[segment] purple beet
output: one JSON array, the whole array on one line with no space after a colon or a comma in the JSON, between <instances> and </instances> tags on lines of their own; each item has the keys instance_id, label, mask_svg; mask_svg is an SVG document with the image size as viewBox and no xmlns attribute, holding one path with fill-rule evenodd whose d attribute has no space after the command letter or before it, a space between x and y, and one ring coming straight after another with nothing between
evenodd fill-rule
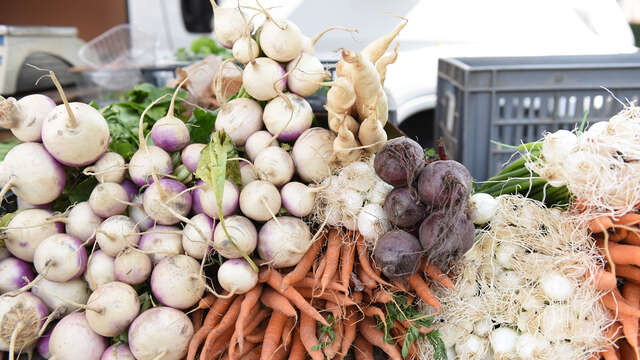
<instances>
[{"instance_id":1,"label":"purple beet","mask_svg":"<svg viewBox=\"0 0 640 360\"><path fill-rule=\"evenodd\" d=\"M386 182L394 186L406 186L413 183L413 181L418 175L425 163L424 151L418 143L408 138L403 137L390 140L383 147L375 156L374 167L377 175Z\"/></svg>"},{"instance_id":2,"label":"purple beet","mask_svg":"<svg viewBox=\"0 0 640 360\"><path fill-rule=\"evenodd\" d=\"M404 229L412 228L422 220L426 216L427 210L426 206L421 203L414 191L413 191L407 187L401 187L393 189L387 196L383 206L388 219L393 224Z\"/></svg>"},{"instance_id":3,"label":"purple beet","mask_svg":"<svg viewBox=\"0 0 640 360\"><path fill-rule=\"evenodd\" d=\"M419 267L422 254L420 243L416 237L402 230L393 230L383 235L377 242L374 251L374 257L377 265L387 277L397 277L409 275L415 273Z\"/></svg>"},{"instance_id":4,"label":"purple beet","mask_svg":"<svg viewBox=\"0 0 640 360\"><path fill-rule=\"evenodd\" d=\"M422 169L419 175L417 186L418 193L423 203L432 208L451 208L461 210L467 202L472 190L472 178L468 170L461 164L452 160L441 160L430 163Z\"/></svg>"}]
</instances>

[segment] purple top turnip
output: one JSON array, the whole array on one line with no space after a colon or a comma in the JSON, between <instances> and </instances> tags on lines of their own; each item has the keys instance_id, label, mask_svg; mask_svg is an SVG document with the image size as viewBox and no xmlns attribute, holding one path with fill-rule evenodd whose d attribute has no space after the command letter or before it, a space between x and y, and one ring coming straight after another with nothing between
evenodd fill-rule
<instances>
[{"instance_id":1,"label":"purple top turnip","mask_svg":"<svg viewBox=\"0 0 640 360\"><path fill-rule=\"evenodd\" d=\"M124 344L113 344L107 348L101 356L100 360L136 360L130 350L128 345Z\"/></svg>"},{"instance_id":2,"label":"purple top turnip","mask_svg":"<svg viewBox=\"0 0 640 360\"><path fill-rule=\"evenodd\" d=\"M129 328L128 335L129 346L136 359L141 360L152 360L156 359L171 360L179 360L185 357L189 343L193 335L194 331L192 323L188 316L181 311L167 307L155 307L144 312L137 317Z\"/></svg>"},{"instance_id":3,"label":"purple top turnip","mask_svg":"<svg viewBox=\"0 0 640 360\"><path fill-rule=\"evenodd\" d=\"M186 186L180 182L169 179L160 179L159 181L152 184L145 190L143 198L143 206L145 213L159 224L166 225L172 225L181 221L180 217L188 216L192 203L192 198L190 193L186 191Z\"/></svg>"},{"instance_id":4,"label":"purple top turnip","mask_svg":"<svg viewBox=\"0 0 640 360\"><path fill-rule=\"evenodd\" d=\"M264 110L263 119L266 129L273 135L277 135L277 138L282 141L293 141L299 137L303 132L310 128L313 117L313 112L311 107L305 99L297 95L291 93L287 93L282 97L277 97L268 102Z\"/></svg>"},{"instance_id":5,"label":"purple top turnip","mask_svg":"<svg viewBox=\"0 0 640 360\"><path fill-rule=\"evenodd\" d=\"M182 244L186 254L196 259L201 259L205 257L212 244L213 233L215 226L214 220L204 214L197 214L190 219L190 222L185 225L182 234Z\"/></svg>"},{"instance_id":6,"label":"purple top turnip","mask_svg":"<svg viewBox=\"0 0 640 360\"><path fill-rule=\"evenodd\" d=\"M18 289L26 285L34 279L34 274L29 264L19 259L10 257L0 260L0 294Z\"/></svg>"},{"instance_id":7,"label":"purple top turnip","mask_svg":"<svg viewBox=\"0 0 640 360\"><path fill-rule=\"evenodd\" d=\"M122 181L121 186L124 188L128 195L129 201L132 201L137 194L138 196L138 187L131 181L127 179L126 179Z\"/></svg>"},{"instance_id":8,"label":"purple top turnip","mask_svg":"<svg viewBox=\"0 0 640 360\"><path fill-rule=\"evenodd\" d=\"M140 304L138 296L134 288L127 284L115 281L100 286L92 293L87 302L86 315L86 319L90 328L98 334L107 337L112 337L122 333L137 316L140 309Z\"/></svg>"},{"instance_id":9,"label":"purple top turnip","mask_svg":"<svg viewBox=\"0 0 640 360\"><path fill-rule=\"evenodd\" d=\"M173 171L173 163L171 157L166 151L159 147L155 146L147 146L135 152L129 162L129 174L132 180L136 185L141 186L153 182L151 175L153 169L155 168L155 172L161 176L165 174L171 174Z\"/></svg>"},{"instance_id":10,"label":"purple top turnip","mask_svg":"<svg viewBox=\"0 0 640 360\"><path fill-rule=\"evenodd\" d=\"M39 244L46 238L50 236L64 231L64 226L59 222L54 222L50 220L53 215L51 211L39 209L28 209L17 213L13 219L9 222L6 232L6 237L5 244L8 250L16 257L28 262L33 262L34 253Z\"/></svg>"},{"instance_id":11,"label":"purple top turnip","mask_svg":"<svg viewBox=\"0 0 640 360\"><path fill-rule=\"evenodd\" d=\"M109 256L102 250L95 250L88 261L87 269L84 277L89 285L90 289L95 290L101 285L116 280L114 270L114 258Z\"/></svg>"},{"instance_id":12,"label":"purple top turnip","mask_svg":"<svg viewBox=\"0 0 640 360\"><path fill-rule=\"evenodd\" d=\"M41 242L35 250L33 263L38 273L43 275L48 280L60 282L66 282L79 276L85 271L87 263L87 254L83 247L82 241L72 236L65 234L55 234L48 237Z\"/></svg>"},{"instance_id":13,"label":"purple top turnip","mask_svg":"<svg viewBox=\"0 0 640 360\"><path fill-rule=\"evenodd\" d=\"M84 242L91 238L92 238L90 245L95 238L95 232L103 220L103 219L94 213L89 203L87 202L80 202L71 208L67 216L66 227L66 233L75 237Z\"/></svg>"},{"instance_id":14,"label":"purple top turnip","mask_svg":"<svg viewBox=\"0 0 640 360\"><path fill-rule=\"evenodd\" d=\"M24 142L41 142L41 131L43 122L47 116L56 106L55 102L47 96L39 94L33 94L23 97L19 100L12 98L5 99L0 102L0 126L10 130L17 139Z\"/></svg>"},{"instance_id":15,"label":"purple top turnip","mask_svg":"<svg viewBox=\"0 0 640 360\"><path fill-rule=\"evenodd\" d=\"M284 78L285 71L279 63L267 57L259 57L248 63L245 67L243 73L242 82L247 93L257 100L262 101L268 101L278 96L278 91L282 92L286 85L286 78Z\"/></svg>"},{"instance_id":16,"label":"purple top turnip","mask_svg":"<svg viewBox=\"0 0 640 360\"><path fill-rule=\"evenodd\" d=\"M425 163L425 156L422 148L416 141L403 137L389 140L376 155L374 162L374 167L377 174L384 181L394 186L405 186L414 181L417 177L419 172Z\"/></svg>"},{"instance_id":17,"label":"purple top turnip","mask_svg":"<svg viewBox=\"0 0 640 360\"><path fill-rule=\"evenodd\" d=\"M101 183L109 182L114 183L121 183L124 179L125 172L126 170L124 158L119 154L114 152L106 152L91 166L84 169L84 174L94 174L97 180Z\"/></svg>"},{"instance_id":18,"label":"purple top turnip","mask_svg":"<svg viewBox=\"0 0 640 360\"><path fill-rule=\"evenodd\" d=\"M82 279L78 278L65 282L57 282L48 280L44 278L37 281L31 291L34 295L38 296L47 306L51 312L56 312L59 316L63 316L73 311L77 311L80 308L71 303L84 305L89 297L89 293L86 282Z\"/></svg>"},{"instance_id":19,"label":"purple top turnip","mask_svg":"<svg viewBox=\"0 0 640 360\"><path fill-rule=\"evenodd\" d=\"M126 248L117 255L114 262L114 273L117 280L130 285L137 285L142 283L148 279L152 270L152 263L149 255L131 248Z\"/></svg>"},{"instance_id":20,"label":"purple top turnip","mask_svg":"<svg viewBox=\"0 0 640 360\"><path fill-rule=\"evenodd\" d=\"M263 127L262 119L263 115L262 107L254 100L247 98L236 98L227 103L223 104L216 119L215 126L216 131L223 130L232 140L236 146L243 146L251 135Z\"/></svg>"},{"instance_id":21,"label":"purple top turnip","mask_svg":"<svg viewBox=\"0 0 640 360\"><path fill-rule=\"evenodd\" d=\"M193 143L188 145L182 150L181 155L181 162L192 172L196 172L201 155L202 148L203 150L206 145L205 144Z\"/></svg>"},{"instance_id":22,"label":"purple top turnip","mask_svg":"<svg viewBox=\"0 0 640 360\"><path fill-rule=\"evenodd\" d=\"M76 312L68 315L58 322L51 335L49 343L50 352L53 358L58 359L70 359L99 360L107 347L107 340L93 331L90 327L84 312Z\"/></svg>"},{"instance_id":23,"label":"purple top turnip","mask_svg":"<svg viewBox=\"0 0 640 360\"><path fill-rule=\"evenodd\" d=\"M49 313L45 304L37 297L29 292L25 292L15 296L0 296L0 330L0 351L9 351L12 336L14 336L14 351L17 353L35 343L38 339L38 334L45 321Z\"/></svg>"},{"instance_id":24,"label":"purple top turnip","mask_svg":"<svg viewBox=\"0 0 640 360\"><path fill-rule=\"evenodd\" d=\"M180 254L183 252L182 241L181 237L182 233L178 227L170 226L156 225L148 230L141 238L139 244L139 249L145 251L149 252L154 266L165 258L170 256Z\"/></svg>"},{"instance_id":25,"label":"purple top turnip","mask_svg":"<svg viewBox=\"0 0 640 360\"><path fill-rule=\"evenodd\" d=\"M40 338L38 341L37 346L37 350L40 355L41 356L46 359L48 359L52 356L49 350L49 342L51 334L55 325L51 324L45 332Z\"/></svg>"},{"instance_id":26,"label":"purple top turnip","mask_svg":"<svg viewBox=\"0 0 640 360\"><path fill-rule=\"evenodd\" d=\"M196 304L203 296L205 289L205 284L204 279L200 274L200 265L198 261L186 255L175 255L166 258L155 266L152 273L150 282L153 295L163 304L170 307L178 309L186 309Z\"/></svg>"},{"instance_id":27,"label":"purple top turnip","mask_svg":"<svg viewBox=\"0 0 640 360\"><path fill-rule=\"evenodd\" d=\"M104 220L100 225L96 234L96 240L101 249L108 255L114 258L119 252L128 247L134 247L139 243L140 239L137 226L132 219L123 215L115 215Z\"/></svg>"}]
</instances>

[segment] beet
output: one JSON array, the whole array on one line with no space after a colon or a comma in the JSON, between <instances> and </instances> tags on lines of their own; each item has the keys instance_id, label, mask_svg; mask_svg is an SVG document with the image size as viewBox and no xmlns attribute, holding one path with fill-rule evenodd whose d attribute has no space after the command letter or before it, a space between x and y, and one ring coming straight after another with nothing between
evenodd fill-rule
<instances>
[{"instance_id":1,"label":"beet","mask_svg":"<svg viewBox=\"0 0 640 360\"><path fill-rule=\"evenodd\" d=\"M405 137L389 140L375 156L374 165L376 174L384 181L394 186L405 186L412 184L414 180L418 176L419 172L425 165L425 158L423 149L417 142Z\"/></svg>"},{"instance_id":2,"label":"beet","mask_svg":"<svg viewBox=\"0 0 640 360\"><path fill-rule=\"evenodd\" d=\"M429 215L422 223L419 230L419 240L426 255L428 262L432 262L439 266L444 266L448 265L450 261L454 260L467 251L472 247L474 242L475 228L472 221L463 213L452 214L444 210L440 210Z\"/></svg>"},{"instance_id":3,"label":"beet","mask_svg":"<svg viewBox=\"0 0 640 360\"><path fill-rule=\"evenodd\" d=\"M415 273L419 267L422 254L420 243L416 237L402 230L393 230L382 236L377 242L374 251L374 258L377 265L387 277L394 278L409 275Z\"/></svg>"},{"instance_id":4,"label":"beet","mask_svg":"<svg viewBox=\"0 0 640 360\"><path fill-rule=\"evenodd\" d=\"M462 210L467 203L472 190L472 178L468 170L461 164L452 160L441 160L430 163L422 169L419 175L417 186L418 193L423 203L433 208L450 208L458 210Z\"/></svg>"},{"instance_id":5,"label":"beet","mask_svg":"<svg viewBox=\"0 0 640 360\"><path fill-rule=\"evenodd\" d=\"M414 227L419 222L426 217L427 209L416 196L415 191L413 191L407 187L402 187L393 189L387 196L383 206L388 219L392 224L405 229Z\"/></svg>"}]
</instances>

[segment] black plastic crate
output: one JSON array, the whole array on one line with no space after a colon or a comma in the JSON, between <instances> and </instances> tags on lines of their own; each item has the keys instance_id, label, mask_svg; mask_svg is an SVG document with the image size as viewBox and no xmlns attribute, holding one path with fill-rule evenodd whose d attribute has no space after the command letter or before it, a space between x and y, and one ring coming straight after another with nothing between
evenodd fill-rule
<instances>
[{"instance_id":1,"label":"black plastic crate","mask_svg":"<svg viewBox=\"0 0 640 360\"><path fill-rule=\"evenodd\" d=\"M571 129L580 124L587 110L589 123L606 120L623 108L603 87L609 89L619 99L637 102L640 97L640 53L629 54L572 56L470 58L452 58L439 60L435 130L436 136L444 139L446 148L450 157L462 162L476 179L484 180L498 172L514 151L507 148L490 143L490 139L505 144L516 144L521 141L528 142L540 139L547 130L551 132L561 129Z\"/></svg>"}]
</instances>

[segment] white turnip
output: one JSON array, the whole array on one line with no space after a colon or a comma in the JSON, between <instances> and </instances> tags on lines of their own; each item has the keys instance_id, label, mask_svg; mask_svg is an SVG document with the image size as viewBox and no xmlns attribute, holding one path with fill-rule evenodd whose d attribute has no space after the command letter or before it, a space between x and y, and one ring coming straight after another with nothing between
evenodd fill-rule
<instances>
[{"instance_id":1,"label":"white turnip","mask_svg":"<svg viewBox=\"0 0 640 360\"><path fill-rule=\"evenodd\" d=\"M262 119L263 115L262 107L254 100L247 98L236 98L222 105L215 122L215 131L223 130L232 140L236 146L243 146L246 142L250 135L261 129L263 125Z\"/></svg>"},{"instance_id":2,"label":"white turnip","mask_svg":"<svg viewBox=\"0 0 640 360\"><path fill-rule=\"evenodd\" d=\"M258 274L245 259L238 258L227 260L219 267L217 277L221 287L230 294L243 294L255 287L258 282Z\"/></svg>"},{"instance_id":3,"label":"white turnip","mask_svg":"<svg viewBox=\"0 0 640 360\"><path fill-rule=\"evenodd\" d=\"M19 259L10 257L0 260L0 294L11 291L17 290L26 285L34 279L34 275L28 263Z\"/></svg>"},{"instance_id":4,"label":"white turnip","mask_svg":"<svg viewBox=\"0 0 640 360\"><path fill-rule=\"evenodd\" d=\"M100 335L108 337L113 337L123 332L136 317L140 310L140 303L136 291L129 285L118 281L114 281L100 286L92 293L87 302L86 315L86 319L91 329Z\"/></svg>"},{"instance_id":5,"label":"white turnip","mask_svg":"<svg viewBox=\"0 0 640 360\"><path fill-rule=\"evenodd\" d=\"M369 242L374 243L380 237L390 230L391 226L384 211L383 207L378 204L370 203L362 207L358 215L357 222L358 231Z\"/></svg>"},{"instance_id":6,"label":"white turnip","mask_svg":"<svg viewBox=\"0 0 640 360\"><path fill-rule=\"evenodd\" d=\"M280 210L281 204L281 197L276 186L267 181L261 180L255 180L244 186L240 195L240 207L243 214L253 220L258 221L266 221L272 218Z\"/></svg>"},{"instance_id":7,"label":"white turnip","mask_svg":"<svg viewBox=\"0 0 640 360\"><path fill-rule=\"evenodd\" d=\"M244 216L234 215L235 216L225 217L225 225L230 237L232 238L233 243L228 238L221 223L214 229L213 242L212 247L224 257L229 259L234 258L239 258L246 254L250 254L255 250L257 241L257 232L255 227L251 221ZM238 249L233 245L234 242Z\"/></svg>"},{"instance_id":8,"label":"white turnip","mask_svg":"<svg viewBox=\"0 0 640 360\"><path fill-rule=\"evenodd\" d=\"M92 191L88 201L92 211L97 215L103 218L107 218L111 216L123 214L127 208L128 204L129 196L126 191L120 184L116 183L105 182L97 185Z\"/></svg>"},{"instance_id":9,"label":"white turnip","mask_svg":"<svg viewBox=\"0 0 640 360\"><path fill-rule=\"evenodd\" d=\"M319 182L330 175L330 165L333 160L333 143L335 136L330 130L316 127L307 130L297 139L293 147L292 156L296 170L301 179L307 182Z\"/></svg>"},{"instance_id":10,"label":"white turnip","mask_svg":"<svg viewBox=\"0 0 640 360\"><path fill-rule=\"evenodd\" d=\"M220 216L215 191L202 181L198 181L196 185L202 187L194 191L194 197L198 197L203 212L210 217L217 220ZM225 179L222 200L222 215L226 217L230 215L236 211L238 207L239 189L231 182Z\"/></svg>"},{"instance_id":11,"label":"white turnip","mask_svg":"<svg viewBox=\"0 0 640 360\"><path fill-rule=\"evenodd\" d=\"M150 253L151 259L154 266L165 258L174 255L181 254L183 250L181 238L182 233L179 228L172 226L157 225L146 231L146 232L141 238L139 244L139 249L144 251Z\"/></svg>"},{"instance_id":12,"label":"white turnip","mask_svg":"<svg viewBox=\"0 0 640 360\"><path fill-rule=\"evenodd\" d=\"M1 197L10 189L21 199L31 204L36 205L47 204L58 198L65 186L66 176L64 169L47 151L42 144L36 143L23 143L16 146L9 151L0 165L0 185L4 186L0 193Z\"/></svg>"},{"instance_id":13,"label":"white turnip","mask_svg":"<svg viewBox=\"0 0 640 360\"><path fill-rule=\"evenodd\" d=\"M232 49L233 57L239 62L243 64L247 64L254 59L259 56L260 49L257 42L250 36L243 36L234 42Z\"/></svg>"},{"instance_id":14,"label":"white turnip","mask_svg":"<svg viewBox=\"0 0 640 360\"><path fill-rule=\"evenodd\" d=\"M297 217L303 217L311 214L314 208L315 200L315 193L305 184L298 182L290 182L283 186L280 192L282 200L282 206L293 215Z\"/></svg>"},{"instance_id":15,"label":"white turnip","mask_svg":"<svg viewBox=\"0 0 640 360\"><path fill-rule=\"evenodd\" d=\"M287 141L292 141L296 139L305 131L310 128L313 117L313 112L311 107L307 101L302 97L291 93L285 93L284 95L273 99L267 103L264 110L263 119L266 129L273 135L277 135L278 140Z\"/></svg>"},{"instance_id":16,"label":"white turnip","mask_svg":"<svg viewBox=\"0 0 640 360\"><path fill-rule=\"evenodd\" d=\"M144 211L143 207L142 202L143 195L137 195L130 201L136 205L129 206L128 211L129 216L137 225L140 231L145 231L154 226L154 220L149 217Z\"/></svg>"},{"instance_id":17,"label":"white turnip","mask_svg":"<svg viewBox=\"0 0 640 360\"><path fill-rule=\"evenodd\" d=\"M124 344L113 344L107 348L101 356L100 360L136 360L130 350L128 345Z\"/></svg>"},{"instance_id":18,"label":"white turnip","mask_svg":"<svg viewBox=\"0 0 640 360\"><path fill-rule=\"evenodd\" d=\"M51 221L53 213L47 210L37 209L27 209L16 214L7 226L5 244L6 248L16 257L28 262L32 262L35 250L44 239L52 235L63 232L63 228L62 223Z\"/></svg>"},{"instance_id":19,"label":"white turnip","mask_svg":"<svg viewBox=\"0 0 640 360\"><path fill-rule=\"evenodd\" d=\"M278 187L282 186L291 180L294 174L294 166L293 161L289 153L280 147L271 146L264 149L259 153L254 162L254 169L258 177L262 180L268 181Z\"/></svg>"},{"instance_id":20,"label":"white turnip","mask_svg":"<svg viewBox=\"0 0 640 360\"><path fill-rule=\"evenodd\" d=\"M167 307L155 307L144 312L137 317L131 325L128 332L129 347L137 360L152 360L156 359L171 360L181 360L187 353L187 349L194 332L193 326L191 320L181 311Z\"/></svg>"},{"instance_id":21,"label":"white turnip","mask_svg":"<svg viewBox=\"0 0 640 360\"><path fill-rule=\"evenodd\" d=\"M37 205L31 204L20 198L17 198L17 206L18 210L35 209L33 208L38 209L51 210L52 208L52 203L43 204Z\"/></svg>"},{"instance_id":22,"label":"white turnip","mask_svg":"<svg viewBox=\"0 0 640 360\"><path fill-rule=\"evenodd\" d=\"M152 263L149 255L135 250L131 248L126 248L117 255L114 261L114 275L117 280L130 285L137 285L142 283L148 279L152 270Z\"/></svg>"},{"instance_id":23,"label":"white turnip","mask_svg":"<svg viewBox=\"0 0 640 360\"><path fill-rule=\"evenodd\" d=\"M270 146L279 146L278 142L268 131L262 130L254 133L250 135L245 144L245 150L249 159L255 162L255 158L266 148Z\"/></svg>"},{"instance_id":24,"label":"white turnip","mask_svg":"<svg viewBox=\"0 0 640 360\"><path fill-rule=\"evenodd\" d=\"M166 258L155 266L152 273L150 283L153 294L158 301L167 306L178 309L186 309L196 304L203 296L205 289L205 284L204 279L200 273L200 264L194 259L186 255L175 255Z\"/></svg>"},{"instance_id":25,"label":"white turnip","mask_svg":"<svg viewBox=\"0 0 640 360\"><path fill-rule=\"evenodd\" d=\"M107 346L107 340L93 331L90 327L84 312L75 312L68 315L58 322L51 335L49 342L49 349L52 356L50 359L67 360L77 359L90 360L99 360Z\"/></svg>"},{"instance_id":26,"label":"white turnip","mask_svg":"<svg viewBox=\"0 0 640 360\"><path fill-rule=\"evenodd\" d=\"M51 356L51 354L49 350L49 341L51 334L53 330L53 325L51 325L45 333L39 339L36 347L39 354L45 359L49 359Z\"/></svg>"},{"instance_id":27,"label":"white turnip","mask_svg":"<svg viewBox=\"0 0 640 360\"><path fill-rule=\"evenodd\" d=\"M72 236L65 234L55 234L46 238L39 244L34 253L34 257L33 261L36 271L48 280L60 282L66 282L79 276L85 271L87 263L87 254L85 250L82 246L82 241Z\"/></svg>"},{"instance_id":28,"label":"white turnip","mask_svg":"<svg viewBox=\"0 0 640 360\"><path fill-rule=\"evenodd\" d=\"M111 282L116 280L115 275L115 267L114 263L115 259L111 257L101 250L98 250L93 252L88 261L87 268L84 276L91 290L97 289L100 285Z\"/></svg>"},{"instance_id":29,"label":"white turnip","mask_svg":"<svg viewBox=\"0 0 640 360\"><path fill-rule=\"evenodd\" d=\"M245 186L251 182L256 180L258 179L253 167L251 164L245 162L241 162L240 165L240 172L242 184L242 186Z\"/></svg>"},{"instance_id":30,"label":"white turnip","mask_svg":"<svg viewBox=\"0 0 640 360\"><path fill-rule=\"evenodd\" d=\"M231 48L236 40L238 40L245 32L247 26L243 15L238 7L223 7L218 5L215 1L210 1L213 8L214 16L215 22L214 20L213 30L216 40L223 46L227 48Z\"/></svg>"},{"instance_id":31,"label":"white turnip","mask_svg":"<svg viewBox=\"0 0 640 360\"><path fill-rule=\"evenodd\" d=\"M383 181L376 177L376 180L371 188L367 194L367 198L368 202L380 205L383 205L386 198L389 193L393 190L393 186Z\"/></svg>"},{"instance_id":32,"label":"white turnip","mask_svg":"<svg viewBox=\"0 0 640 360\"><path fill-rule=\"evenodd\" d=\"M138 245L140 238L137 227L133 220L126 216L122 215L115 215L106 219L101 223L96 232L96 240L101 249L109 256L114 257L121 251L127 247L134 247Z\"/></svg>"},{"instance_id":33,"label":"white turnip","mask_svg":"<svg viewBox=\"0 0 640 360\"><path fill-rule=\"evenodd\" d=\"M182 245L186 254L196 259L201 259L205 257L212 243L212 240L215 224L214 220L204 214L198 214L190 218L191 222L185 225L182 234Z\"/></svg>"},{"instance_id":34,"label":"white turnip","mask_svg":"<svg viewBox=\"0 0 640 360\"><path fill-rule=\"evenodd\" d=\"M302 34L299 28L292 22L288 20L275 20L269 16L261 28L259 41L262 51L270 58L279 62L287 62L292 60L301 53L302 47Z\"/></svg>"},{"instance_id":35,"label":"white turnip","mask_svg":"<svg viewBox=\"0 0 640 360\"><path fill-rule=\"evenodd\" d=\"M328 73L318 58L310 54L304 52L287 64L287 72L291 72L287 80L287 84L290 91L300 96L305 97L313 95L321 86L321 82L326 78L330 77Z\"/></svg>"},{"instance_id":36,"label":"white turnip","mask_svg":"<svg viewBox=\"0 0 640 360\"><path fill-rule=\"evenodd\" d=\"M173 152L183 149L190 141L190 136L189 131L183 121L174 116L175 99L180 89L189 78L188 75L176 88L172 97L169 108L166 115L155 122L151 130L151 137L155 145L169 152Z\"/></svg>"},{"instance_id":37,"label":"white turnip","mask_svg":"<svg viewBox=\"0 0 640 360\"><path fill-rule=\"evenodd\" d=\"M38 296L47 306L50 312L54 312L61 317L79 309L80 308L72 304L86 304L89 297L89 293L86 282L82 278L77 278L66 282L56 282L45 279L41 279L33 287L31 291L34 295Z\"/></svg>"},{"instance_id":38,"label":"white turnip","mask_svg":"<svg viewBox=\"0 0 640 360\"><path fill-rule=\"evenodd\" d=\"M90 239L92 244L95 239L95 232L103 220L103 219L94 213L90 206L89 202L81 202L73 206L69 212L65 224L66 233L75 237L84 242Z\"/></svg>"},{"instance_id":39,"label":"white turnip","mask_svg":"<svg viewBox=\"0 0 640 360\"><path fill-rule=\"evenodd\" d=\"M202 149L206 146L205 144L193 143L188 145L182 150L181 155L181 161L191 172L195 172L197 169L201 154Z\"/></svg>"},{"instance_id":40,"label":"white turnip","mask_svg":"<svg viewBox=\"0 0 640 360\"><path fill-rule=\"evenodd\" d=\"M488 194L484 193L477 193L472 196L470 201L471 211L471 218L475 225L482 225L488 223L492 219L496 212L498 207L498 201Z\"/></svg>"},{"instance_id":41,"label":"white turnip","mask_svg":"<svg viewBox=\"0 0 640 360\"><path fill-rule=\"evenodd\" d=\"M130 160L128 169L131 179L136 185L141 186L152 182L154 180L151 177L152 172L162 175L171 174L173 171L173 163L171 157L166 151L159 147L155 146L147 146L136 151Z\"/></svg>"},{"instance_id":42,"label":"white turnip","mask_svg":"<svg viewBox=\"0 0 640 360\"><path fill-rule=\"evenodd\" d=\"M10 129L14 136L19 140L23 142L41 142L41 134L42 124L49 112L53 110L56 106L55 102L47 96L39 94L32 94L21 98L19 101L14 98L2 99L0 96L0 126L6 129Z\"/></svg>"},{"instance_id":43,"label":"white turnip","mask_svg":"<svg viewBox=\"0 0 640 360\"><path fill-rule=\"evenodd\" d=\"M120 184L124 179L126 169L125 166L125 160L120 154L113 152L106 152L91 166L85 168L83 172L88 175L93 174L100 183L108 182Z\"/></svg>"},{"instance_id":44,"label":"white turnip","mask_svg":"<svg viewBox=\"0 0 640 360\"><path fill-rule=\"evenodd\" d=\"M311 244L311 234L308 225L298 218L287 216L282 216L269 221L262 226L259 233L258 252L261 258L277 269L296 265L304 255Z\"/></svg>"},{"instance_id":45,"label":"white turnip","mask_svg":"<svg viewBox=\"0 0 640 360\"><path fill-rule=\"evenodd\" d=\"M126 179L121 182L122 187L124 188L128 195L129 199L129 201L133 201L134 197L138 195L138 187L131 181L127 179Z\"/></svg>"},{"instance_id":46,"label":"white turnip","mask_svg":"<svg viewBox=\"0 0 640 360\"><path fill-rule=\"evenodd\" d=\"M0 296L0 351L9 351L9 359L14 359L13 355L24 350L37 341L39 332L49 313L45 304L37 297L30 293L26 292L15 296Z\"/></svg>"},{"instance_id":47,"label":"white turnip","mask_svg":"<svg viewBox=\"0 0 640 360\"><path fill-rule=\"evenodd\" d=\"M188 214L191 208L192 202L192 198L190 193L186 191L186 186L178 181L167 179L160 179L159 181L152 184L145 190L143 200L143 206L145 213L159 224L166 225L172 225L177 223L182 220L181 218Z\"/></svg>"},{"instance_id":48,"label":"white turnip","mask_svg":"<svg viewBox=\"0 0 640 360\"><path fill-rule=\"evenodd\" d=\"M286 85L285 72L281 65L269 58L263 57L259 57L246 65L243 74L243 85L248 94L257 100L262 101L267 101L272 99L284 90Z\"/></svg>"}]
</instances>

